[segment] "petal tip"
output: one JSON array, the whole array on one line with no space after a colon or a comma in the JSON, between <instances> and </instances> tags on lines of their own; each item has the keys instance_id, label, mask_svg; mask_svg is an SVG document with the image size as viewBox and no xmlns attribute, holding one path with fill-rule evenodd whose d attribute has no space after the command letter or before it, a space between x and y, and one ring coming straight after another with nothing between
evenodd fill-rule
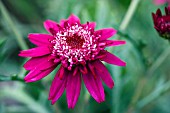
<instances>
[{"instance_id":1,"label":"petal tip","mask_svg":"<svg viewBox=\"0 0 170 113\"><path fill-rule=\"evenodd\" d=\"M68 104L68 108L70 109L74 109L74 106L76 106L72 104Z\"/></svg>"},{"instance_id":2,"label":"petal tip","mask_svg":"<svg viewBox=\"0 0 170 113\"><path fill-rule=\"evenodd\" d=\"M77 16L72 13L69 17L68 20L69 23L72 24L76 24L74 23L80 24L80 20Z\"/></svg>"},{"instance_id":3,"label":"petal tip","mask_svg":"<svg viewBox=\"0 0 170 113\"><path fill-rule=\"evenodd\" d=\"M55 103L55 101L53 99L51 102L51 105L54 105Z\"/></svg>"},{"instance_id":4,"label":"petal tip","mask_svg":"<svg viewBox=\"0 0 170 113\"><path fill-rule=\"evenodd\" d=\"M99 103L101 103L105 101L105 97L101 98L97 100L95 100Z\"/></svg>"},{"instance_id":5,"label":"petal tip","mask_svg":"<svg viewBox=\"0 0 170 113\"><path fill-rule=\"evenodd\" d=\"M108 87L111 89L114 87L114 82Z\"/></svg>"},{"instance_id":6,"label":"petal tip","mask_svg":"<svg viewBox=\"0 0 170 113\"><path fill-rule=\"evenodd\" d=\"M100 40L105 40L113 36L117 33L117 32L118 31L113 28L106 28L96 31L96 32L97 35L101 35Z\"/></svg>"},{"instance_id":7,"label":"petal tip","mask_svg":"<svg viewBox=\"0 0 170 113\"><path fill-rule=\"evenodd\" d=\"M27 83L33 82L30 80L25 80L26 84Z\"/></svg>"},{"instance_id":8,"label":"petal tip","mask_svg":"<svg viewBox=\"0 0 170 113\"><path fill-rule=\"evenodd\" d=\"M30 57L26 55L26 51L22 50L24 51L20 51L20 54L19 52L18 56L23 57Z\"/></svg>"},{"instance_id":9,"label":"petal tip","mask_svg":"<svg viewBox=\"0 0 170 113\"><path fill-rule=\"evenodd\" d=\"M49 98L48 96L48 100L51 100L50 96Z\"/></svg>"},{"instance_id":10,"label":"petal tip","mask_svg":"<svg viewBox=\"0 0 170 113\"><path fill-rule=\"evenodd\" d=\"M126 66L126 62L124 62L123 61L122 66Z\"/></svg>"},{"instance_id":11,"label":"petal tip","mask_svg":"<svg viewBox=\"0 0 170 113\"><path fill-rule=\"evenodd\" d=\"M117 32L118 31L113 28L109 28L108 30L110 30L110 35L112 36L116 34Z\"/></svg>"}]
</instances>

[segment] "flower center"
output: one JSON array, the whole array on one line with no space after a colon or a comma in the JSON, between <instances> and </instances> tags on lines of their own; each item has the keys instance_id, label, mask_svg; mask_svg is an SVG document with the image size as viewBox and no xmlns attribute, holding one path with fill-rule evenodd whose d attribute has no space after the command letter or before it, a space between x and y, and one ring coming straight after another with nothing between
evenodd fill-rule
<instances>
[{"instance_id":1,"label":"flower center","mask_svg":"<svg viewBox=\"0 0 170 113\"><path fill-rule=\"evenodd\" d=\"M98 45L99 42L98 41L100 36L98 36L94 35L94 31L89 28L88 26L84 26L86 27L76 24L74 25L65 27L61 30L56 33L55 39L50 42L54 45L52 51L52 55L56 57L56 58L60 58L62 65L70 70L71 70L72 66L75 65L82 64L86 64L86 61L90 60L94 60L96 55L97 55L102 48L99 46Z\"/></svg>"},{"instance_id":2,"label":"flower center","mask_svg":"<svg viewBox=\"0 0 170 113\"><path fill-rule=\"evenodd\" d=\"M67 36L69 37L66 37L66 43L69 44L67 45L71 47L71 49L78 49L82 48L83 44L85 41L83 37L76 35L78 34L73 34L73 36L71 37Z\"/></svg>"}]
</instances>

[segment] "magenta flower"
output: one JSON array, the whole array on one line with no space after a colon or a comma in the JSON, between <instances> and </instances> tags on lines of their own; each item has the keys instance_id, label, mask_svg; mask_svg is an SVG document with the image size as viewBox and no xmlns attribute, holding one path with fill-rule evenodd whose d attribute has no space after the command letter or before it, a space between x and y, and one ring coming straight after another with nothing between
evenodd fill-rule
<instances>
[{"instance_id":1,"label":"magenta flower","mask_svg":"<svg viewBox=\"0 0 170 113\"><path fill-rule=\"evenodd\" d=\"M19 56L26 57L31 57L31 59L24 64L24 69L31 71L25 76L24 80L27 82L34 82L41 79L51 73L60 63L61 65L52 83L50 90L49 96L49 100L51 100L53 104L58 100L63 93L66 88L66 94L67 98L68 108L74 108L80 94L81 86L81 80L82 78L87 89L93 98L99 103L105 101L104 87L103 89L101 78L105 84L110 88L114 87L114 83L108 71L101 61L104 61L111 64L119 66L125 66L126 63L114 55L103 49L107 47L112 46L116 46L120 45L125 44L125 41L115 40L107 40L117 32L112 28L108 28L100 30L95 31L96 22L88 22L85 24L81 24L79 18L73 14L66 20L61 20L60 24L50 20L45 20L44 25L45 29L51 34L45 34L33 33L28 35L29 40L34 44L38 46L38 47L27 50L24 50L20 52Z\"/></svg>"},{"instance_id":2,"label":"magenta flower","mask_svg":"<svg viewBox=\"0 0 170 113\"><path fill-rule=\"evenodd\" d=\"M154 24L154 28L156 29L160 36L166 39L170 40L170 7L165 7L165 15L162 15L161 11L159 8L156 12L156 14L152 13L153 20Z\"/></svg>"}]
</instances>

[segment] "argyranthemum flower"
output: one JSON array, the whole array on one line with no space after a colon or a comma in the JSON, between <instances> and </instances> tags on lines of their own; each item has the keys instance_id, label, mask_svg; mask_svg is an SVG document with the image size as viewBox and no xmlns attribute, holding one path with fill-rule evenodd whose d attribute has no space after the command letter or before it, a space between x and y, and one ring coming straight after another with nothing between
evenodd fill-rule
<instances>
[{"instance_id":1,"label":"argyranthemum flower","mask_svg":"<svg viewBox=\"0 0 170 113\"><path fill-rule=\"evenodd\" d=\"M152 15L154 23L154 28L156 29L160 36L166 39L169 39L170 41L170 7L165 7L165 13L167 14L163 15L162 14L160 9L157 10L156 14L152 13Z\"/></svg>"},{"instance_id":2,"label":"argyranthemum flower","mask_svg":"<svg viewBox=\"0 0 170 113\"><path fill-rule=\"evenodd\" d=\"M38 46L38 47L27 50L24 50L20 52L19 56L26 57L31 57L31 59L25 63L24 68L30 71L24 79L27 82L33 82L41 79L51 73L60 63L61 65L52 83L50 90L49 96L49 100L51 100L53 104L58 100L63 93L66 88L66 94L67 98L68 108L74 108L80 94L81 84L82 78L84 82L87 89L93 98L99 103L104 101L105 97L104 90L102 85L102 81L110 88L114 87L114 83L108 71L101 61L104 61L111 64L125 67L126 63L114 55L104 49L110 46L116 46L120 45L125 44L125 41L113 40L107 40L117 32L112 28L108 28L95 31L95 26L96 26L95 22L88 22L85 24L81 24L79 18L73 14L66 20L61 20L60 24L50 20L44 21L44 28L51 34L45 34L33 33L28 35L29 40L34 44Z\"/></svg>"}]
</instances>

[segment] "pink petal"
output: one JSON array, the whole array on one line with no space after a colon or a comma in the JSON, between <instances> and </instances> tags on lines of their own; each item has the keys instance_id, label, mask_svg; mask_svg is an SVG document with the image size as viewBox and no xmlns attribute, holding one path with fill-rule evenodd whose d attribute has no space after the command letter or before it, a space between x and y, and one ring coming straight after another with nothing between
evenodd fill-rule
<instances>
[{"instance_id":1,"label":"pink petal","mask_svg":"<svg viewBox=\"0 0 170 113\"><path fill-rule=\"evenodd\" d=\"M94 65L90 62L89 61L88 66L93 76L96 78L97 75L96 74Z\"/></svg>"},{"instance_id":2,"label":"pink petal","mask_svg":"<svg viewBox=\"0 0 170 113\"><path fill-rule=\"evenodd\" d=\"M30 41L34 44L38 46L42 46L50 44L50 40L54 39L54 37L50 35L46 34L32 33L33 34L29 34L28 37Z\"/></svg>"},{"instance_id":3,"label":"pink petal","mask_svg":"<svg viewBox=\"0 0 170 113\"><path fill-rule=\"evenodd\" d=\"M114 84L114 82L110 74L107 69L103 64L101 61L97 60L92 64L94 66L96 70L96 74L101 77L104 82L109 88L113 88Z\"/></svg>"},{"instance_id":4,"label":"pink petal","mask_svg":"<svg viewBox=\"0 0 170 113\"><path fill-rule=\"evenodd\" d=\"M34 68L40 70L45 70L52 67L52 66L57 65L59 64L54 63L51 59L49 62L47 58L46 60L42 61L38 64L36 64L38 65Z\"/></svg>"},{"instance_id":5,"label":"pink petal","mask_svg":"<svg viewBox=\"0 0 170 113\"><path fill-rule=\"evenodd\" d=\"M81 25L86 28L86 27L90 28L94 30L96 26L96 23L94 22L86 22L88 23Z\"/></svg>"},{"instance_id":6,"label":"pink petal","mask_svg":"<svg viewBox=\"0 0 170 113\"><path fill-rule=\"evenodd\" d=\"M27 80L32 78L36 76L40 73L44 71L54 67L54 68L58 66L59 65L52 62L53 61L49 61L46 59L47 60L43 59L45 60L40 62L42 63L36 65L33 69L33 67L31 67L32 70L28 73L24 79Z\"/></svg>"},{"instance_id":7,"label":"pink petal","mask_svg":"<svg viewBox=\"0 0 170 113\"><path fill-rule=\"evenodd\" d=\"M56 35L57 31L58 33L59 27L58 23L55 22L51 20L47 20L44 22L44 26L47 31L53 35Z\"/></svg>"},{"instance_id":8,"label":"pink petal","mask_svg":"<svg viewBox=\"0 0 170 113\"><path fill-rule=\"evenodd\" d=\"M67 72L65 72L62 79L59 78L60 72L62 69L65 69L61 67L60 68L57 73L54 79L50 88L49 99L50 100L52 100L52 104L53 104L60 98L63 93L66 86L67 78L67 74L66 76Z\"/></svg>"},{"instance_id":9,"label":"pink petal","mask_svg":"<svg viewBox=\"0 0 170 113\"><path fill-rule=\"evenodd\" d=\"M86 87L89 92L94 99L99 103L104 101L105 100L104 87L103 89L102 83L99 76L97 75L95 79L94 77L90 71L89 70L87 74L82 74L83 79Z\"/></svg>"},{"instance_id":10,"label":"pink petal","mask_svg":"<svg viewBox=\"0 0 170 113\"><path fill-rule=\"evenodd\" d=\"M157 16L153 13L152 12L152 16L154 24L155 25L156 24Z\"/></svg>"},{"instance_id":11,"label":"pink petal","mask_svg":"<svg viewBox=\"0 0 170 113\"><path fill-rule=\"evenodd\" d=\"M68 19L68 22L70 25L78 23L76 24L80 24L80 21L78 17L73 14L71 14Z\"/></svg>"},{"instance_id":12,"label":"pink petal","mask_svg":"<svg viewBox=\"0 0 170 113\"><path fill-rule=\"evenodd\" d=\"M66 94L67 98L68 108L74 108L75 105L77 101L80 94L81 86L81 77L79 72L77 72L77 73L74 77L72 72L70 72L70 74L68 76L66 90Z\"/></svg>"},{"instance_id":13,"label":"pink petal","mask_svg":"<svg viewBox=\"0 0 170 113\"><path fill-rule=\"evenodd\" d=\"M116 56L110 53L111 52L103 51L102 54L106 56L103 57L99 59L101 60L111 64L119 66L126 66L126 63Z\"/></svg>"},{"instance_id":14,"label":"pink petal","mask_svg":"<svg viewBox=\"0 0 170 113\"><path fill-rule=\"evenodd\" d=\"M79 66L79 70L82 72L80 73L87 74L88 70L87 70L86 66Z\"/></svg>"},{"instance_id":15,"label":"pink petal","mask_svg":"<svg viewBox=\"0 0 170 113\"><path fill-rule=\"evenodd\" d=\"M63 19L60 21L60 26L63 27L65 27L65 23L69 20Z\"/></svg>"},{"instance_id":16,"label":"pink petal","mask_svg":"<svg viewBox=\"0 0 170 113\"><path fill-rule=\"evenodd\" d=\"M42 71L34 69L35 70L31 70L24 78L25 81L29 80L34 77L41 73Z\"/></svg>"},{"instance_id":17,"label":"pink petal","mask_svg":"<svg viewBox=\"0 0 170 113\"><path fill-rule=\"evenodd\" d=\"M50 68L46 70L42 71L36 70L34 70L27 74L25 78L24 79L27 83L30 82L34 82L39 80L43 78L52 72L55 68L56 67L51 67L53 68ZM26 79L27 76L29 76L29 80L28 78Z\"/></svg>"},{"instance_id":18,"label":"pink petal","mask_svg":"<svg viewBox=\"0 0 170 113\"><path fill-rule=\"evenodd\" d=\"M96 23L94 22L88 22L89 29L90 28L95 29L96 25Z\"/></svg>"},{"instance_id":19,"label":"pink petal","mask_svg":"<svg viewBox=\"0 0 170 113\"><path fill-rule=\"evenodd\" d=\"M19 56L26 57L37 57L46 55L51 53L49 48L46 46L42 46L34 48L28 50L24 50L20 52Z\"/></svg>"},{"instance_id":20,"label":"pink petal","mask_svg":"<svg viewBox=\"0 0 170 113\"><path fill-rule=\"evenodd\" d=\"M166 15L170 15L170 7L165 7L165 13ZM170 3L170 0L169 0L169 3ZM169 18L169 16L168 17ZM170 4L169 5L170 5Z\"/></svg>"},{"instance_id":21,"label":"pink petal","mask_svg":"<svg viewBox=\"0 0 170 113\"><path fill-rule=\"evenodd\" d=\"M44 56L40 57L34 57L29 60L25 63L23 67L27 70L32 70L41 62L48 59L48 56Z\"/></svg>"},{"instance_id":22,"label":"pink petal","mask_svg":"<svg viewBox=\"0 0 170 113\"><path fill-rule=\"evenodd\" d=\"M104 28L106 29L102 29L95 32L97 36L98 35L101 35L100 40L105 40L111 37L116 34L117 31L115 29L111 28Z\"/></svg>"},{"instance_id":23,"label":"pink petal","mask_svg":"<svg viewBox=\"0 0 170 113\"><path fill-rule=\"evenodd\" d=\"M106 47L113 46L119 46L127 43L125 42L127 41L119 40L106 40L101 42L104 43L102 42L106 43Z\"/></svg>"},{"instance_id":24,"label":"pink petal","mask_svg":"<svg viewBox=\"0 0 170 113\"><path fill-rule=\"evenodd\" d=\"M162 14L160 9L159 8L156 12L156 16L161 17L162 17Z\"/></svg>"}]
</instances>

